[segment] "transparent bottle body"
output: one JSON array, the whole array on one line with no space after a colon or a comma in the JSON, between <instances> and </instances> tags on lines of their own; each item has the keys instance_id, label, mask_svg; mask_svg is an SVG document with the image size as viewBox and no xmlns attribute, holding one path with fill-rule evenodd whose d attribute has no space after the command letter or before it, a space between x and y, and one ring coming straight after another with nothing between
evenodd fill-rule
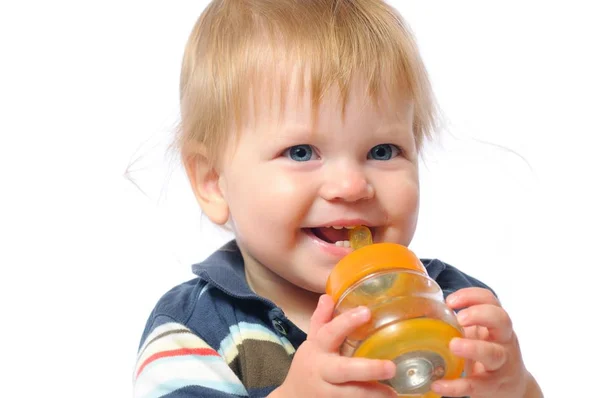
<instances>
[{"instance_id":1,"label":"transparent bottle body","mask_svg":"<svg viewBox=\"0 0 600 398\"><path fill-rule=\"evenodd\" d=\"M447 375L448 368L456 368L456 360L440 353L447 352L447 345L451 338L462 336L462 330L453 311L445 305L442 291L438 284L426 274L406 269L389 269L373 273L359 280L344 291L337 303L334 314L336 316L359 306L367 306L371 312L371 320L349 335L341 347L341 354L345 356L363 356L366 351L373 358L385 358L388 353L395 350L389 345L411 345L419 349L407 348L401 358L391 358L398 365L396 378L386 383L394 387L400 396L409 397L438 397L428 391L431 382ZM406 338L410 335L414 341L410 342L390 340L378 337L383 334L394 337L394 332ZM408 381L415 380L414 372L423 372L422 386L407 386ZM423 328L415 325L415 320L429 322L429 326ZM361 347L368 338L371 344L369 348ZM405 328L402 332L390 331L395 328ZM410 365L420 360L421 367ZM413 372L413 377L405 377Z\"/></svg>"}]
</instances>

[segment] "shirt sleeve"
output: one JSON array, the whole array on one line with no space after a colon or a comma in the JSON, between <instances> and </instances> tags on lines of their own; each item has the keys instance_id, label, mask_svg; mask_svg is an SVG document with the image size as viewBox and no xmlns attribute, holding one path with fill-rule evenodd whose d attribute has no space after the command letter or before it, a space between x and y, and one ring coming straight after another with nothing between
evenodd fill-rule
<instances>
[{"instance_id":1,"label":"shirt sleeve","mask_svg":"<svg viewBox=\"0 0 600 398\"><path fill-rule=\"evenodd\" d=\"M199 336L182 324L175 322L167 322L150 329L139 350L133 378L134 398L193 398L197 397L209 398L249 397L245 387L223 358Z\"/></svg>"}]
</instances>

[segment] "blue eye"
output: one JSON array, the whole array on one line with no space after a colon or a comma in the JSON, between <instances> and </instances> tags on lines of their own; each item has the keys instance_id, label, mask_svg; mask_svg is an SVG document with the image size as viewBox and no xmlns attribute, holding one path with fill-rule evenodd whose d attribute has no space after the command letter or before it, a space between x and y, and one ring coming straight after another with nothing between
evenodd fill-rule
<instances>
[{"instance_id":1,"label":"blue eye","mask_svg":"<svg viewBox=\"0 0 600 398\"><path fill-rule=\"evenodd\" d=\"M297 145L289 148L284 152L284 156L288 157L292 160L299 162L305 162L311 160L313 157L313 148L309 145Z\"/></svg>"},{"instance_id":2,"label":"blue eye","mask_svg":"<svg viewBox=\"0 0 600 398\"><path fill-rule=\"evenodd\" d=\"M374 147L370 150L368 155L368 159L381 160L389 160L394 157L397 156L400 151L398 147L394 145L390 144L379 144Z\"/></svg>"}]
</instances>

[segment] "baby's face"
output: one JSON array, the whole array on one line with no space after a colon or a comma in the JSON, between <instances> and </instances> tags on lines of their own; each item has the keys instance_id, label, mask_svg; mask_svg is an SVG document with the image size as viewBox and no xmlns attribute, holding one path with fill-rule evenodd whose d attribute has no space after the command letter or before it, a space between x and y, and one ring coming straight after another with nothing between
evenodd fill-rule
<instances>
[{"instance_id":1,"label":"baby's face","mask_svg":"<svg viewBox=\"0 0 600 398\"><path fill-rule=\"evenodd\" d=\"M256 266L264 267L297 286L316 292L324 292L326 280L333 266L349 252L347 227L365 225L370 228L375 242L392 242L408 245L413 236L417 220L419 200L418 166L413 129L413 107L408 98L392 103L382 98L379 109L366 96L363 85L356 85L349 94L349 101L343 119L338 102L338 94L333 91L324 98L320 107L318 122L312 127L309 95L298 96L298 91L291 87L281 118L278 108L263 98L257 104L256 112L241 133L237 142L230 144L221 169L220 185L229 207L233 229L246 261L254 261Z\"/></svg>"}]
</instances>

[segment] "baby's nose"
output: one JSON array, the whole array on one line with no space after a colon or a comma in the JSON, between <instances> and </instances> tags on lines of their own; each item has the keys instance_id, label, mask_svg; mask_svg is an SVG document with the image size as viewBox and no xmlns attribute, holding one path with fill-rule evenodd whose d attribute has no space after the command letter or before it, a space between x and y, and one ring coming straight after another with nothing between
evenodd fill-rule
<instances>
[{"instance_id":1,"label":"baby's nose","mask_svg":"<svg viewBox=\"0 0 600 398\"><path fill-rule=\"evenodd\" d=\"M329 201L337 201L353 202L361 200L374 198L374 190L363 171L357 167L351 168L347 167L340 170L339 168L335 171L327 174L321 187L321 197Z\"/></svg>"}]
</instances>

